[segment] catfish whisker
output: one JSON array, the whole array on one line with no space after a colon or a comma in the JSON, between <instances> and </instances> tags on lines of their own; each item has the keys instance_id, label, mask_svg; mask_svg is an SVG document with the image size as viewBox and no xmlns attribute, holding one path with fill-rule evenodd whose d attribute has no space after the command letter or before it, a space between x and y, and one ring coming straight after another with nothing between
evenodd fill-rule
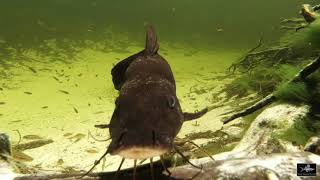
<instances>
[{"instance_id":1,"label":"catfish whisker","mask_svg":"<svg viewBox=\"0 0 320 180\"><path fill-rule=\"evenodd\" d=\"M133 180L136 180L136 170L137 166L136 168L137 159L134 159L134 163L133 176Z\"/></svg>"},{"instance_id":2,"label":"catfish whisker","mask_svg":"<svg viewBox=\"0 0 320 180\"><path fill-rule=\"evenodd\" d=\"M174 145L174 148L177 153L184 159L192 166L198 169L200 169L200 171L194 175L191 179L193 179L201 173L203 169L203 165L200 166L200 167L190 162L187 158L188 157L185 157L181 151L180 152L176 145Z\"/></svg>"},{"instance_id":3,"label":"catfish whisker","mask_svg":"<svg viewBox=\"0 0 320 180\"><path fill-rule=\"evenodd\" d=\"M195 146L199 149L206 155L211 159L214 161L216 160L205 150L198 145L192 141L187 140L185 141Z\"/></svg>"},{"instance_id":4,"label":"catfish whisker","mask_svg":"<svg viewBox=\"0 0 320 180\"><path fill-rule=\"evenodd\" d=\"M192 166L198 169L202 169L203 168L201 164L201 166L198 166L190 162L186 156L178 149L176 145L173 146L175 151L188 163Z\"/></svg>"},{"instance_id":5,"label":"catfish whisker","mask_svg":"<svg viewBox=\"0 0 320 180\"><path fill-rule=\"evenodd\" d=\"M143 159L137 164L140 165L148 159Z\"/></svg>"},{"instance_id":6,"label":"catfish whisker","mask_svg":"<svg viewBox=\"0 0 320 180\"><path fill-rule=\"evenodd\" d=\"M168 174L168 176L171 176L171 172L169 170L165 165L163 157L163 154L162 156L161 154L160 159L162 166Z\"/></svg>"},{"instance_id":7,"label":"catfish whisker","mask_svg":"<svg viewBox=\"0 0 320 180\"><path fill-rule=\"evenodd\" d=\"M94 164L89 171L88 171L79 178L80 179L81 179L86 176L90 173L91 173L94 168L99 164L100 164L100 161L110 152L106 151L99 159L94 162Z\"/></svg>"},{"instance_id":8,"label":"catfish whisker","mask_svg":"<svg viewBox=\"0 0 320 180\"><path fill-rule=\"evenodd\" d=\"M122 166L125 160L125 158L122 158L122 159L118 168L116 172L116 174L114 178L114 180L116 180L117 179L120 172Z\"/></svg>"},{"instance_id":9,"label":"catfish whisker","mask_svg":"<svg viewBox=\"0 0 320 180\"><path fill-rule=\"evenodd\" d=\"M155 180L154 175L153 163L153 159L151 156L150 161L150 165L151 175L151 179L154 180Z\"/></svg>"}]
</instances>

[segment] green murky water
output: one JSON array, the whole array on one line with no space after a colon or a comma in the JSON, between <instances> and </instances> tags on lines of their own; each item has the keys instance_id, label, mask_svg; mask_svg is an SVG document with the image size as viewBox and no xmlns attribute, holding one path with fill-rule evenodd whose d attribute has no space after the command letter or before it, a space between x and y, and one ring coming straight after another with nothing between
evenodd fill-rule
<instances>
[{"instance_id":1,"label":"green murky water","mask_svg":"<svg viewBox=\"0 0 320 180\"><path fill-rule=\"evenodd\" d=\"M193 111L213 104L220 105L213 94L219 91L226 82L220 81L218 77L224 74L228 66L255 44L261 35L270 43L281 35L278 26L280 17L297 16L301 3L309 1L273 1L252 0L244 2L232 2L206 0L196 1L188 0L162 1L158 0L144 1L110 1L96 0L78 1L66 0L46 1L34 0L32 1L8 1L1 4L0 13L0 132L9 133L14 144L19 141L18 130L22 137L28 135L37 135L47 139L53 139L53 143L37 148L23 151L34 159L26 164L39 167L44 170L63 170L69 167L79 170L88 169L92 164L106 149L108 142L96 142L91 135L99 139L105 139L109 137L107 130L98 130L93 127L95 124L108 123L112 114L117 93L112 84L110 71L115 63L144 48L145 24L152 23L156 28L159 39L160 52L168 61L174 73L177 84L177 93L184 111ZM188 133L197 131L216 130L222 126L219 115L229 107L220 106L198 120L199 126L194 126L192 122L185 123L179 135L181 137ZM107 156L105 170L115 170L121 158L114 156ZM20 143L28 142L27 138L21 138ZM129 161L124 167L132 166ZM102 170L100 165L96 170Z\"/></svg>"}]
</instances>

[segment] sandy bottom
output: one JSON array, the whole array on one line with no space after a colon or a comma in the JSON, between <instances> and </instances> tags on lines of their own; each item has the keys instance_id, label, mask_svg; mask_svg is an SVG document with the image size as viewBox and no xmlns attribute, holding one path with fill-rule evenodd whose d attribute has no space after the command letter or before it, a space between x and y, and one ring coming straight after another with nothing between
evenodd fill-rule
<instances>
[{"instance_id":1,"label":"sandy bottom","mask_svg":"<svg viewBox=\"0 0 320 180\"><path fill-rule=\"evenodd\" d=\"M38 57L36 50L27 51L25 55L41 62L27 61L8 69L4 69L5 73L9 74L7 78L0 79L0 102L4 102L0 106L0 132L4 132L10 135L14 145L19 140L18 129L21 136L32 135L37 135L47 139L53 139L53 143L37 148L23 151L34 159L27 165L36 166L47 171L72 169L77 170L87 170L92 166L93 162L103 154L107 147L109 142L97 142L89 134L100 140L109 138L108 130L96 129L93 125L108 123L113 112L115 99L117 92L113 87L110 72L113 64L142 49L135 46L128 48L129 52L105 52L89 49L83 49L75 55L75 61L71 63L53 62L50 58ZM215 78L223 74L230 63L239 57L242 52L223 49L215 50L208 52L197 51L178 46L173 48L162 44L160 53L167 59L173 69L177 84L177 92L183 111L194 111L219 102L214 102L213 92L217 92L225 82L221 82ZM189 133L210 130L216 130L222 127L221 119L218 115L225 111L226 107L221 107L211 111L197 121L197 127L193 121L184 124L178 137L182 137ZM104 165L98 165L95 171L114 171L118 166L122 157L107 155ZM124 163L123 168L131 167L134 162L129 160ZM26 139L22 138L20 143L26 143ZM36 72L31 71L29 67L33 68Z\"/></svg>"}]
</instances>

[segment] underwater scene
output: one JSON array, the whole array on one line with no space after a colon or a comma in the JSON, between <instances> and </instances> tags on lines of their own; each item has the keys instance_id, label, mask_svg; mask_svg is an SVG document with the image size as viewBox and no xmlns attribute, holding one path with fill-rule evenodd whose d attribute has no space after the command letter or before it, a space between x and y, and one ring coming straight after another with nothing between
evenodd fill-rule
<instances>
[{"instance_id":1,"label":"underwater scene","mask_svg":"<svg viewBox=\"0 0 320 180\"><path fill-rule=\"evenodd\" d=\"M265 179L320 179L320 1L302 0L285 1L269 0L228 1L208 0L144 0L134 1L86 0L16 1L2 1L0 10L0 180L57 179L138 179L156 180L165 179L244 179L248 180Z\"/></svg>"}]
</instances>

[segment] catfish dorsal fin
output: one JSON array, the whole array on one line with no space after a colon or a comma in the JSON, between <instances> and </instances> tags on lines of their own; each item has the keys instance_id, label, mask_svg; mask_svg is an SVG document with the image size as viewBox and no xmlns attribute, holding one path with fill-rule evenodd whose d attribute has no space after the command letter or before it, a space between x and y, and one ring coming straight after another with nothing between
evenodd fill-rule
<instances>
[{"instance_id":1,"label":"catfish dorsal fin","mask_svg":"<svg viewBox=\"0 0 320 180\"><path fill-rule=\"evenodd\" d=\"M147 29L146 40L145 52L147 55L151 55L157 53L157 52L159 48L159 46L157 42L157 38L155 30L153 26L151 25L149 25Z\"/></svg>"}]
</instances>

